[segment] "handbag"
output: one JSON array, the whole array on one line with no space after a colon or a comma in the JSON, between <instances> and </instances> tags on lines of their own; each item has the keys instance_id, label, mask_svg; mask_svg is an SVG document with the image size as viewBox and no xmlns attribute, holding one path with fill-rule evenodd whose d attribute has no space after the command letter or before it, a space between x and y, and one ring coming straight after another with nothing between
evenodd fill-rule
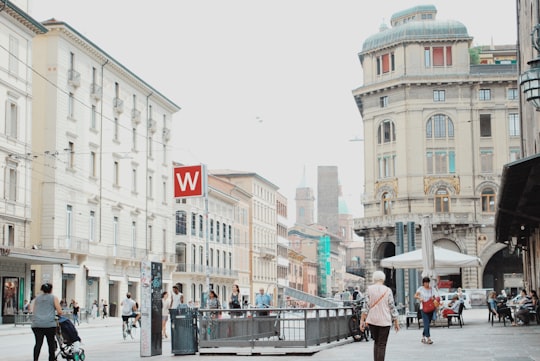
<instances>
[{"instance_id":1,"label":"handbag","mask_svg":"<svg viewBox=\"0 0 540 361\"><path fill-rule=\"evenodd\" d=\"M436 310L435 300L432 298L431 298L427 301L422 301L422 311L425 313L430 313Z\"/></svg>"}]
</instances>

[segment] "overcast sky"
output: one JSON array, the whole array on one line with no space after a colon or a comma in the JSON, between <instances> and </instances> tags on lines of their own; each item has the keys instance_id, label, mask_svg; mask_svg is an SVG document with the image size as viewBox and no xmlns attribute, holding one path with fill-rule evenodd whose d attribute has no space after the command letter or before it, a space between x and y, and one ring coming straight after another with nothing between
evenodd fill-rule
<instances>
[{"instance_id":1,"label":"overcast sky","mask_svg":"<svg viewBox=\"0 0 540 361\"><path fill-rule=\"evenodd\" d=\"M474 38L473 45L516 44L516 6L514 0L455 0L423 1L399 0L372 1L358 0L278 0L268 1L246 0L106 0L81 1L73 0L30 0L33 8L31 14L38 22L54 18L68 23L125 66L182 108L173 118L172 148L173 160L187 164L206 164L209 169L230 169L255 172L278 186L289 202L289 221L294 222L295 190L300 184L305 170L307 175L307 185L316 189L316 171L318 165L336 165L350 213L357 217L363 215L360 201L363 190L363 142L350 142L355 137L363 137L361 118L351 94L352 90L362 85L362 70L357 56L365 39L378 31L381 24L388 24L393 13L418 5L433 4L438 8L437 18L457 20L463 23Z\"/></svg>"}]
</instances>

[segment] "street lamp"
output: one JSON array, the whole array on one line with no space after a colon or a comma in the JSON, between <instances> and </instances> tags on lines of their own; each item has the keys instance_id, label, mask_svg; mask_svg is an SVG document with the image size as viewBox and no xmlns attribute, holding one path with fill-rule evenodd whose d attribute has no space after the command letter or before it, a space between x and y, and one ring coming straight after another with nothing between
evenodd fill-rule
<instances>
[{"instance_id":1,"label":"street lamp","mask_svg":"<svg viewBox=\"0 0 540 361\"><path fill-rule=\"evenodd\" d=\"M520 75L520 84L525 95L527 101L532 103L536 110L540 112L540 57L537 56L535 59L531 60L527 63L531 68ZM534 28L531 34L531 39L533 47L540 53L540 24L537 24Z\"/></svg>"}]
</instances>

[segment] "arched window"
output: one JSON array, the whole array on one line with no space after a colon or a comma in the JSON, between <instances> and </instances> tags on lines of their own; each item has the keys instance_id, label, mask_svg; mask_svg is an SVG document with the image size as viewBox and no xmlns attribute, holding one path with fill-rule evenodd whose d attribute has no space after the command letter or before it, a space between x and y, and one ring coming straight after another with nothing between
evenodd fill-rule
<instances>
[{"instance_id":1,"label":"arched window","mask_svg":"<svg viewBox=\"0 0 540 361\"><path fill-rule=\"evenodd\" d=\"M379 125L377 134L378 144L393 142L396 140L394 123L390 120L384 120Z\"/></svg>"},{"instance_id":2,"label":"arched window","mask_svg":"<svg viewBox=\"0 0 540 361\"><path fill-rule=\"evenodd\" d=\"M435 196L435 212L438 213L447 213L449 212L450 200L449 194L446 188L440 188L436 191Z\"/></svg>"},{"instance_id":3,"label":"arched window","mask_svg":"<svg viewBox=\"0 0 540 361\"><path fill-rule=\"evenodd\" d=\"M482 190L481 198L482 202L482 212L490 213L494 213L495 211L495 201L496 195L493 189L491 188L486 188Z\"/></svg>"},{"instance_id":4,"label":"arched window","mask_svg":"<svg viewBox=\"0 0 540 361\"><path fill-rule=\"evenodd\" d=\"M391 194L387 192L383 193L382 197L383 215L390 215L391 213Z\"/></svg>"},{"instance_id":5,"label":"arched window","mask_svg":"<svg viewBox=\"0 0 540 361\"><path fill-rule=\"evenodd\" d=\"M446 138L454 138L454 128L452 120L444 114L437 114L428 119L426 126L426 138L433 138L437 139Z\"/></svg>"}]
</instances>

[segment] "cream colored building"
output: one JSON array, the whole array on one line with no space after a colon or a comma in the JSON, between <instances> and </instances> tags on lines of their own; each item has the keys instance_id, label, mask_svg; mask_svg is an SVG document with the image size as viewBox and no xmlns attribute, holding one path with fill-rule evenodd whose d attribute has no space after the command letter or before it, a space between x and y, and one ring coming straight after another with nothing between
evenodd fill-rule
<instances>
[{"instance_id":1,"label":"cream colored building","mask_svg":"<svg viewBox=\"0 0 540 361\"><path fill-rule=\"evenodd\" d=\"M452 282L453 286L468 288L491 287L499 290L503 287L502 274L521 271L518 258L503 252L504 246L495 242L494 218L503 165L520 157L520 127L516 64L511 63L487 65L471 64L469 51L473 39L462 22L451 20L436 20L437 10L433 5L423 5L395 13L391 19L391 27L382 26L379 32L367 38L359 55L364 74L363 85L352 91L363 119L364 133L365 193L363 197L364 217L355 219L354 231L365 239L366 279L370 279L382 259L421 245L420 223L423 216L431 215L433 238L435 245L482 258L483 268L453 269L441 278ZM397 241L396 224L404 224L405 238ZM398 301L405 301L405 286L398 285ZM387 279L396 280L388 275L393 272L387 269Z\"/></svg>"},{"instance_id":2,"label":"cream colored building","mask_svg":"<svg viewBox=\"0 0 540 361\"><path fill-rule=\"evenodd\" d=\"M45 27L28 15L25 1L1 2L0 31L0 105L0 114L4 115L0 123L0 197L0 278L2 285L0 292L1 305L0 314L0 323L14 323L14 315L23 309L24 300L30 300L33 295L34 287L31 266L35 264L60 264L69 260L66 256L34 247L36 239L30 235L30 226L33 219L31 211L32 167L44 157L32 150L33 106L33 96L32 83L40 75L33 74L32 51L32 44L34 37L47 32Z\"/></svg>"},{"instance_id":3,"label":"cream colored building","mask_svg":"<svg viewBox=\"0 0 540 361\"><path fill-rule=\"evenodd\" d=\"M33 68L39 76L34 77L33 144L33 153L39 156L33 161L31 241L39 248L69 254L70 262L62 266L46 266L36 269L36 282L48 279L55 284L56 295L67 300L76 299L83 308L89 308L94 300L119 304L128 290L138 299L140 292L141 259L163 263L163 281L170 284L174 263L174 255L172 206L173 198L172 163L169 157L173 116L180 108L156 89L145 82L67 23L53 20L42 23L49 31L36 37L33 46Z\"/></svg>"},{"instance_id":4,"label":"cream colored building","mask_svg":"<svg viewBox=\"0 0 540 361\"><path fill-rule=\"evenodd\" d=\"M272 298L272 305L276 306L278 302L277 249L277 226L278 222L277 209L278 187L266 179L256 173L227 170L211 170L213 175L231 182L251 195L249 212L249 249L250 253L248 269L251 276L248 302L254 304L256 294L262 287Z\"/></svg>"}]
</instances>

